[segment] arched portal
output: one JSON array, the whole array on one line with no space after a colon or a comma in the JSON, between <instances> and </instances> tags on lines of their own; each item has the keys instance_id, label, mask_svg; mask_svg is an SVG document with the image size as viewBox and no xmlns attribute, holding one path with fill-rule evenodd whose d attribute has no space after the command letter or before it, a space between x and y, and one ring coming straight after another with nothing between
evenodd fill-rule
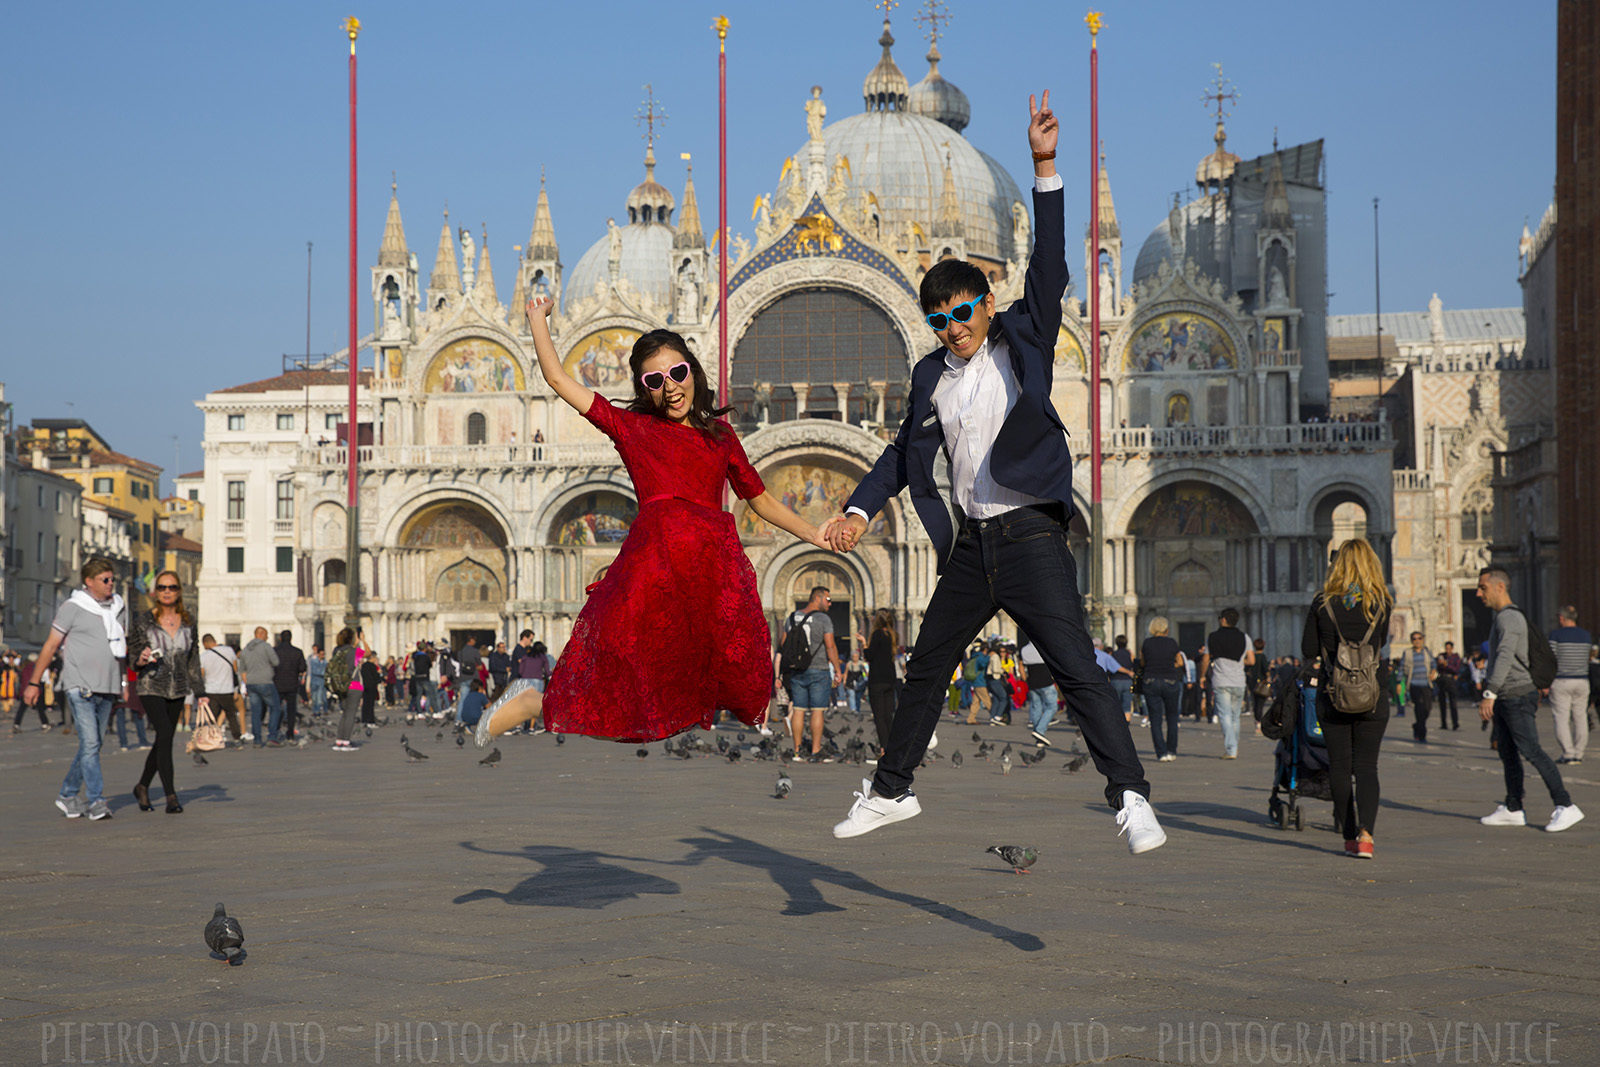
<instances>
[{"instance_id":1,"label":"arched portal","mask_svg":"<svg viewBox=\"0 0 1600 1067\"><path fill-rule=\"evenodd\" d=\"M506 533L497 519L478 503L463 498L432 502L411 515L402 527L395 547L387 552L392 594L418 614L437 624L438 636L449 636L453 645L463 642L466 634L501 633L501 620L511 584L512 562Z\"/></svg>"},{"instance_id":2,"label":"arched portal","mask_svg":"<svg viewBox=\"0 0 1600 1067\"><path fill-rule=\"evenodd\" d=\"M1250 593L1249 544L1260 533L1246 505L1219 486L1197 481L1183 481L1164 486L1145 499L1134 513L1128 531L1135 543L1133 589L1137 595L1140 617L1137 632L1143 634L1150 617L1164 614L1170 621L1172 634L1189 653L1199 646L1221 610L1228 606L1241 606Z\"/></svg>"},{"instance_id":3,"label":"arched portal","mask_svg":"<svg viewBox=\"0 0 1600 1067\"><path fill-rule=\"evenodd\" d=\"M863 590L851 570L828 556L819 552L800 555L783 566L777 575L774 631L781 634L790 615L810 601L813 588L825 587L832 598L825 611L833 625L836 647L842 662L848 658L854 634L859 630L865 632L867 621L864 616L868 608Z\"/></svg>"},{"instance_id":4,"label":"arched portal","mask_svg":"<svg viewBox=\"0 0 1600 1067\"><path fill-rule=\"evenodd\" d=\"M573 496L556 513L548 529L546 584L548 599L576 609L584 597L586 588L601 578L614 560L638 513L637 501L619 491L608 489L598 489Z\"/></svg>"}]
</instances>

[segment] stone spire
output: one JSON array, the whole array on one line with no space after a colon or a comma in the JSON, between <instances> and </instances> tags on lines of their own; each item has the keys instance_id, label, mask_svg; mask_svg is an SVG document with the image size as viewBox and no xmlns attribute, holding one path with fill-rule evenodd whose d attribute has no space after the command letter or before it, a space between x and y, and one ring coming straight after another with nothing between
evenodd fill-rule
<instances>
[{"instance_id":1,"label":"stone spire","mask_svg":"<svg viewBox=\"0 0 1600 1067\"><path fill-rule=\"evenodd\" d=\"M1120 238L1120 228L1115 211L1107 169L1103 142L1100 151L1100 164L1098 178L1098 210L1100 239L1104 241Z\"/></svg>"},{"instance_id":2,"label":"stone spire","mask_svg":"<svg viewBox=\"0 0 1600 1067\"><path fill-rule=\"evenodd\" d=\"M483 232L483 249L475 285L475 291L480 297L484 307L492 309L498 304L498 300L490 262L490 249L485 225Z\"/></svg>"},{"instance_id":3,"label":"stone spire","mask_svg":"<svg viewBox=\"0 0 1600 1067\"><path fill-rule=\"evenodd\" d=\"M687 172L682 204L679 214L678 225L674 239L674 247L686 249L702 248L706 245L692 177L692 162L689 153L683 153L681 157L685 160Z\"/></svg>"},{"instance_id":4,"label":"stone spire","mask_svg":"<svg viewBox=\"0 0 1600 1067\"><path fill-rule=\"evenodd\" d=\"M388 208L383 237L378 259L379 266L404 269L409 264L409 254L404 233L397 196L397 183L392 179L391 186L391 200Z\"/></svg>"},{"instance_id":5,"label":"stone spire","mask_svg":"<svg viewBox=\"0 0 1600 1067\"><path fill-rule=\"evenodd\" d=\"M526 290L525 275L521 268L521 247L515 247L514 251L518 252L517 261L516 279L509 312L510 324L515 328L519 328L519 322L525 320L524 310L526 303L529 298Z\"/></svg>"},{"instance_id":6,"label":"stone spire","mask_svg":"<svg viewBox=\"0 0 1600 1067\"><path fill-rule=\"evenodd\" d=\"M543 168L541 168L541 182L536 207L536 212L525 256L527 260L546 259L553 260L558 257L557 243L553 228Z\"/></svg>"},{"instance_id":7,"label":"stone spire","mask_svg":"<svg viewBox=\"0 0 1600 1067\"><path fill-rule=\"evenodd\" d=\"M895 42L886 12L894 6L889 0L881 0L886 5L882 36L878 39L883 52L877 64L864 80L863 90L866 110L870 112L877 111L896 112L905 110L909 88L908 81L893 59L891 49Z\"/></svg>"},{"instance_id":8,"label":"stone spire","mask_svg":"<svg viewBox=\"0 0 1600 1067\"><path fill-rule=\"evenodd\" d=\"M952 162L947 142L947 148L938 216L934 222L932 233L937 238L958 237L965 234L960 202L957 192L952 170Z\"/></svg>"},{"instance_id":9,"label":"stone spire","mask_svg":"<svg viewBox=\"0 0 1600 1067\"><path fill-rule=\"evenodd\" d=\"M457 264L456 249L449 222L448 209L446 208L434 266L430 275L429 289L434 292L455 294L461 292L461 280Z\"/></svg>"},{"instance_id":10,"label":"stone spire","mask_svg":"<svg viewBox=\"0 0 1600 1067\"><path fill-rule=\"evenodd\" d=\"M1261 218L1262 229L1294 230L1294 221L1287 193L1280 154L1275 147Z\"/></svg>"}]
</instances>

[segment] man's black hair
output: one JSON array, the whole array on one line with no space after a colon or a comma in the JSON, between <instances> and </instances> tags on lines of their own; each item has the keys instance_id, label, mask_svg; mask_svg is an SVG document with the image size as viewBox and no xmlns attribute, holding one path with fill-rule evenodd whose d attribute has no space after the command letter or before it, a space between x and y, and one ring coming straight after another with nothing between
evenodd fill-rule
<instances>
[{"instance_id":1,"label":"man's black hair","mask_svg":"<svg viewBox=\"0 0 1600 1067\"><path fill-rule=\"evenodd\" d=\"M957 296L982 297L992 292L989 282L982 269L967 261L953 258L938 262L927 271L920 284L919 298L922 310L929 314Z\"/></svg>"},{"instance_id":2,"label":"man's black hair","mask_svg":"<svg viewBox=\"0 0 1600 1067\"><path fill-rule=\"evenodd\" d=\"M1219 616L1220 620L1230 627L1237 627L1240 619L1240 614L1236 608L1230 607L1223 610Z\"/></svg>"}]
</instances>

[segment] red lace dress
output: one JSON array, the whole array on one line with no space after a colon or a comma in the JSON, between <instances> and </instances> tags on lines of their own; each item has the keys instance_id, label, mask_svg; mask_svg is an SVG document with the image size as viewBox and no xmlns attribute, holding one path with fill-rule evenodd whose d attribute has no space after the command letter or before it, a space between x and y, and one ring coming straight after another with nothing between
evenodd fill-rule
<instances>
[{"instance_id":1,"label":"red lace dress","mask_svg":"<svg viewBox=\"0 0 1600 1067\"><path fill-rule=\"evenodd\" d=\"M597 395L585 417L612 439L633 482L641 507L616 559L590 593L544 695L543 714L551 732L581 734L625 743L662 739L695 726L711 728L717 710L726 709L751 726L764 722L773 683L772 651L752 567L738 539L733 518L720 505L725 479L743 500L759 496L765 489L731 427L718 440L690 426L619 408Z\"/></svg>"}]
</instances>

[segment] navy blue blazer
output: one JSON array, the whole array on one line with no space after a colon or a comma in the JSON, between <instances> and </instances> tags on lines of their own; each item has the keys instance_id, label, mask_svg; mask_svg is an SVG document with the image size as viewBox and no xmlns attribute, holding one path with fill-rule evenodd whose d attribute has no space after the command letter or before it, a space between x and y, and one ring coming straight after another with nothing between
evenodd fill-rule
<instances>
[{"instance_id":1,"label":"navy blue blazer","mask_svg":"<svg viewBox=\"0 0 1600 1067\"><path fill-rule=\"evenodd\" d=\"M1019 388L1018 400L1001 427L991 454L991 473L997 482L1018 492L1062 503L1068 521L1076 514L1072 493L1073 468L1064 426L1050 399L1055 344L1062 318L1062 300L1068 281L1064 240L1063 190L1033 191L1036 225L1035 244L1026 273L1023 298L994 316L988 338L1005 340ZM913 367L907 413L896 436L852 494L846 506L875 516L900 489L910 487L912 502L935 547L941 572L955 541L950 511L938 494L934 478L934 460L946 444L932 397L945 368L945 346L921 358Z\"/></svg>"}]
</instances>

